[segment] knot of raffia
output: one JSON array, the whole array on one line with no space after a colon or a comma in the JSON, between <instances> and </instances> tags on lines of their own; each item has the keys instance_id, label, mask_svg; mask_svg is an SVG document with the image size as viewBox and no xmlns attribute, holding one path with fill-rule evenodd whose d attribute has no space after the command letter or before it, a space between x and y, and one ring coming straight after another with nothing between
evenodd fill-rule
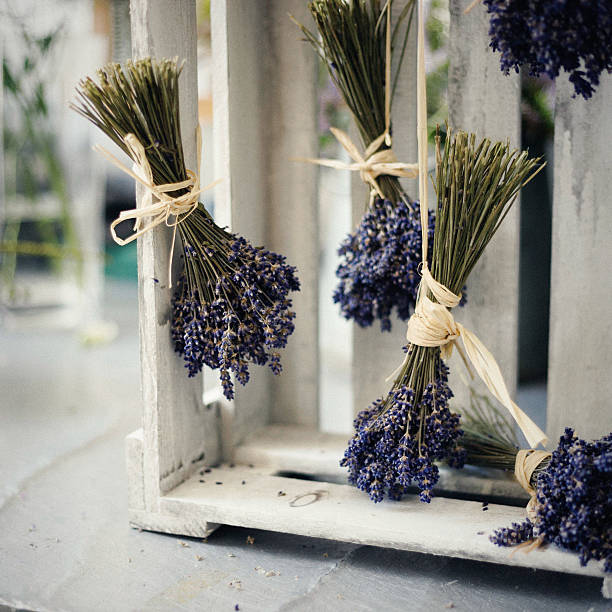
<instances>
[{"instance_id":1,"label":"knot of raffia","mask_svg":"<svg viewBox=\"0 0 612 612\"><path fill-rule=\"evenodd\" d=\"M141 197L136 208L122 211L110 226L111 235L117 244L124 246L161 224L173 228L173 233L169 256L169 286L172 286L171 273L177 226L186 220L198 207L200 194L214 187L220 180L215 181L201 189L198 174L186 168L187 179L179 182L158 185L154 183L152 172L144 147L134 134L127 134L124 139L125 144L134 163L134 170L130 169L104 148L100 146L93 147L118 168L144 187ZM134 220L133 233L125 239L119 237L116 232L116 226L127 220ZM200 145L198 131L198 160ZM173 195L182 191L181 195Z\"/></svg>"},{"instance_id":2,"label":"knot of raffia","mask_svg":"<svg viewBox=\"0 0 612 612\"><path fill-rule=\"evenodd\" d=\"M330 131L347 152L353 162L345 162L336 159L318 158L298 158L297 161L302 161L336 169L354 171L358 171L363 182L370 186L371 197L378 195L383 200L385 196L378 183L377 178L384 175L407 178L416 178L418 174L418 163L406 163L398 161L392 149L388 148L381 149L382 143L389 143L390 139L386 131L370 143L362 154L357 147L351 140L347 133L337 128L331 127Z\"/></svg>"},{"instance_id":3,"label":"knot of raffia","mask_svg":"<svg viewBox=\"0 0 612 612\"><path fill-rule=\"evenodd\" d=\"M531 522L535 525L536 521L536 492L531 483L531 480L534 472L542 462L548 459L552 456L551 452L543 450L529 449L523 449L518 451L515 461L515 477L524 490L530 495L530 499L527 505L527 515Z\"/></svg>"},{"instance_id":4,"label":"knot of raffia","mask_svg":"<svg viewBox=\"0 0 612 612\"><path fill-rule=\"evenodd\" d=\"M542 536L536 535L537 529L537 502L536 491L532 485L531 480L534 472L542 462L550 458L553 454L548 451L532 449L523 449L518 451L516 456L514 473L517 480L522 487L530 496L529 500L526 507L527 516L534 528L534 538L518 545L515 549L512 554L519 550L526 552L539 548L543 542Z\"/></svg>"}]
</instances>

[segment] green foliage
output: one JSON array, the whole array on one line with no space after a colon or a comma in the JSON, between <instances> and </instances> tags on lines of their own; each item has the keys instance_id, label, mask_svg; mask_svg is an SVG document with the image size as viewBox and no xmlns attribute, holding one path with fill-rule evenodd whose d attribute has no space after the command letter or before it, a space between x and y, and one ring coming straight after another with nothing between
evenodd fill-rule
<instances>
[{"instance_id":1,"label":"green foliage","mask_svg":"<svg viewBox=\"0 0 612 612\"><path fill-rule=\"evenodd\" d=\"M34 230L39 240L37 249L33 247L31 241L20 243L21 220L6 221L2 229L0 271L5 288L12 293L18 255L46 257L53 269L59 269L62 260L69 258L80 262L79 247L72 220L65 176L57 152L56 136L50 120L46 89L54 45L60 34L59 28L38 38L31 36L24 24L13 18L14 29L20 33L21 44L16 47L23 50L24 56L11 64L6 56L2 63L2 82L5 99L5 107L3 131L3 144L6 161L12 160L12 167L16 169L16 174L7 173L6 196L13 199L18 194L26 197L32 204L36 204L42 192L49 190L56 196L60 204L59 219L40 219L34 222ZM77 264L77 274L81 268Z\"/></svg>"}]
</instances>

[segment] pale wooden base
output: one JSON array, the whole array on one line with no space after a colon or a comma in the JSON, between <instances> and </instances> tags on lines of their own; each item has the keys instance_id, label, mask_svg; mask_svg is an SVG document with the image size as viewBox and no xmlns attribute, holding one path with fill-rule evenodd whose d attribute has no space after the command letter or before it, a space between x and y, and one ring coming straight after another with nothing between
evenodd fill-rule
<instances>
[{"instance_id":1,"label":"pale wooden base","mask_svg":"<svg viewBox=\"0 0 612 612\"><path fill-rule=\"evenodd\" d=\"M364 493L351 486L320 480L322 474L330 474L330 480L337 480L340 472L336 465L346 440L341 436L328 435L293 426L271 426L257 433L234 453L238 463L208 468L201 467L187 480L159 499L157 511L148 511L140 504L141 490L138 472L138 432L129 436L127 442L131 489L129 519L132 526L143 529L196 537L207 537L220 524L254 528L398 549L576 574L603 577L603 564L590 562L585 568L580 566L577 555L547 547L528 553L495 547L487 537L494 529L524 519L524 508L491 503L485 512L481 502L438 497L424 505L413 495L400 502L385 501L374 505ZM512 494L517 490L508 480L485 479L445 473L445 489L480 491L481 496ZM286 472L304 473L304 478L277 476L280 466ZM602 593L610 597L610 585L606 579Z\"/></svg>"}]
</instances>

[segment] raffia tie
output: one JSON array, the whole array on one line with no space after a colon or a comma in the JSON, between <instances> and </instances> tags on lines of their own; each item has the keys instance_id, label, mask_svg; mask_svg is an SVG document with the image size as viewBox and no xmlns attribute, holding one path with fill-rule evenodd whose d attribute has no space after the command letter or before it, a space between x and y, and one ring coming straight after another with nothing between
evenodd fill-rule
<instances>
[{"instance_id":1,"label":"raffia tie","mask_svg":"<svg viewBox=\"0 0 612 612\"><path fill-rule=\"evenodd\" d=\"M370 186L370 205L377 194L382 199L386 197L381 190L377 180L379 176L384 175L405 178L417 178L419 165L415 163L399 162L391 147L390 123L391 103L391 4L389 0L385 6L386 14L385 98L385 130L367 146L362 155L359 149L351 140L347 133L337 128L331 127L330 131L347 152L352 160L349 164L336 159L318 158L296 158L295 161L302 161L341 170L358 171L363 182ZM384 142L389 147L379 151Z\"/></svg>"},{"instance_id":2,"label":"raffia tie","mask_svg":"<svg viewBox=\"0 0 612 612\"><path fill-rule=\"evenodd\" d=\"M547 440L544 433L512 400L498 365L493 356L476 335L455 320L449 309L457 306L461 298L432 277L427 265L428 241L428 192L426 180L427 176L427 131L424 44L423 1L419 0L417 62L417 134L418 148L420 209L422 236L422 278L414 313L409 320L406 335L408 342L417 346L432 347L440 347L443 357L449 357L455 344L461 339L468 358L476 371L496 399L506 407L524 434L530 445L534 447ZM429 297L428 292L432 295L436 302ZM406 363L407 355L402 366Z\"/></svg>"},{"instance_id":3,"label":"raffia tie","mask_svg":"<svg viewBox=\"0 0 612 612\"><path fill-rule=\"evenodd\" d=\"M537 519L536 508L537 503L536 492L531 483L531 478L535 470L541 463L552 455L550 452L541 450L529 449L518 450L515 462L515 477L519 483L530 496L529 502L527 503L526 510L528 518L535 528ZM526 541L516 546L510 554L510 557L521 549L525 554L540 547L544 542L542 536L537 536L530 540Z\"/></svg>"},{"instance_id":4,"label":"raffia tie","mask_svg":"<svg viewBox=\"0 0 612 612\"><path fill-rule=\"evenodd\" d=\"M533 473L541 463L553 455L549 451L530 449L524 449L518 451L515 462L515 477L524 490L531 496L526 508L528 517L533 524L535 524L536 515L535 511L536 503L536 492L531 484L531 480Z\"/></svg>"},{"instance_id":5,"label":"raffia tie","mask_svg":"<svg viewBox=\"0 0 612 612\"><path fill-rule=\"evenodd\" d=\"M172 240L169 255L169 266L168 271L169 287L172 287L172 263L178 225L183 222L197 209L200 194L210 189L220 182L220 178L201 189L198 174L190 170L185 170L188 178L184 181L159 185L154 184L152 172L144 147L134 134L126 134L124 141L134 163L134 170L130 169L100 145L93 147L118 168L144 187L143 192L137 207L133 209L122 211L110 226L111 235L116 243L122 246L130 243L161 224L173 228ZM116 226L127 220L134 220L134 233L124 240L116 234ZM200 159L201 140L198 128L198 168ZM174 196L168 194L187 189L183 195Z\"/></svg>"}]
</instances>

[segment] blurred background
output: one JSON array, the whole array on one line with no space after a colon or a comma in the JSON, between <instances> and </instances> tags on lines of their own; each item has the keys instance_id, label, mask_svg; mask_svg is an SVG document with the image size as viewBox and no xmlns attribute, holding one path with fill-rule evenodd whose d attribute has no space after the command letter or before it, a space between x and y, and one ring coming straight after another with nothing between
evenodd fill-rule
<instances>
[{"instance_id":1,"label":"blurred background","mask_svg":"<svg viewBox=\"0 0 612 612\"><path fill-rule=\"evenodd\" d=\"M129 0L6 0L0 8L3 76L0 110L0 377L3 390L0 417L0 466L25 474L36 464L47 461L80 427L93 436L121 413L139 419L136 242L120 247L113 242L107 227L120 211L134 206L134 182L91 150L94 143L113 146L67 106L78 80L109 61L122 62L131 56ZM549 161L546 169L523 192L521 203L521 261L539 260L538 267L522 265L520 284L520 382L537 393L543 410L547 364L550 255L553 90L550 83L523 76L523 144ZM350 327L332 302L338 245L351 229L349 173L320 170L320 282L319 290L321 370L320 421L324 431L345 433L351 430L351 401L342 401L350 391ZM428 114L431 134L447 117L449 0L429 0L427 23ZM213 180L210 20L210 2L198 1L199 64L199 116L204 143L201 173L203 185ZM347 129L351 119L322 65L319 74L319 124L321 157L342 157L344 153L328 132L331 125ZM211 191L206 204L214 212ZM9 440L20 439L18 450Z\"/></svg>"}]
</instances>

